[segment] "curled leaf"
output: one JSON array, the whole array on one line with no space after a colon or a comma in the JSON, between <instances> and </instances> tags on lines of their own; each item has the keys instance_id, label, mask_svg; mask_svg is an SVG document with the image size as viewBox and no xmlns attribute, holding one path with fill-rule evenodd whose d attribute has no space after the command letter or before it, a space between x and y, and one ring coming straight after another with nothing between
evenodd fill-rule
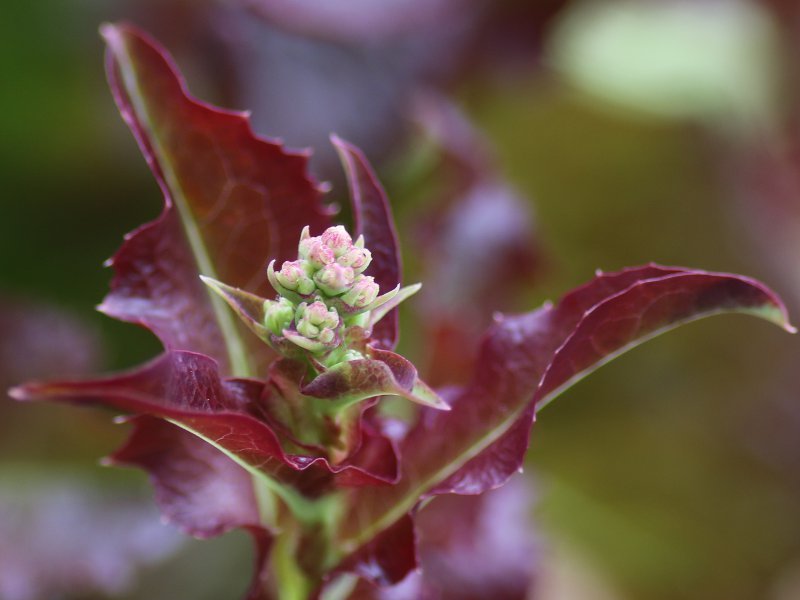
<instances>
[{"instance_id":1,"label":"curled leaf","mask_svg":"<svg viewBox=\"0 0 800 600\"><path fill-rule=\"evenodd\" d=\"M342 486L391 483L396 476L397 463L391 447L377 437L369 438L369 442L381 447L376 453L363 443L360 451L341 464L333 466L324 457L287 454L283 449L277 436L268 424L256 416L265 384L254 380L222 379L215 361L202 355L184 352L168 352L145 366L130 372L93 381L34 383L14 388L11 393L17 400L55 400L86 404L102 403L124 411L166 419L198 435L255 474L280 484L289 495L289 501L296 500L292 488L302 495L316 496L334 485ZM361 459L369 454L369 464L361 464ZM382 459L377 462L373 459L377 455Z\"/></svg>"},{"instance_id":2,"label":"curled leaf","mask_svg":"<svg viewBox=\"0 0 800 600\"><path fill-rule=\"evenodd\" d=\"M309 396L326 400L326 409L337 411L362 400L383 395L396 395L426 406L441 410L449 410L449 406L434 392L418 379L417 372L413 365L401 356L389 351L372 350L373 359L350 360L336 364L301 388L302 393Z\"/></svg>"},{"instance_id":3,"label":"curled leaf","mask_svg":"<svg viewBox=\"0 0 800 600\"><path fill-rule=\"evenodd\" d=\"M226 302L245 325L263 341L271 344L271 333L264 325L264 305L265 299L240 289L229 286L212 278L200 275L200 279Z\"/></svg>"},{"instance_id":4,"label":"curled leaf","mask_svg":"<svg viewBox=\"0 0 800 600\"><path fill-rule=\"evenodd\" d=\"M477 494L502 484L521 467L538 402L541 406L571 383L639 342L688 321L723 312L743 312L760 316L790 330L784 305L774 293L754 280L733 275L651 265L609 274L599 274L592 282L566 295L560 302L523 315L501 318L485 333L472 383L447 395L454 410L447 412L426 410L400 445L403 461L400 483L389 489L361 490L350 495L349 501L359 515L344 522L337 535L337 543L346 554L406 517L423 498L444 493Z\"/></svg>"}]
</instances>

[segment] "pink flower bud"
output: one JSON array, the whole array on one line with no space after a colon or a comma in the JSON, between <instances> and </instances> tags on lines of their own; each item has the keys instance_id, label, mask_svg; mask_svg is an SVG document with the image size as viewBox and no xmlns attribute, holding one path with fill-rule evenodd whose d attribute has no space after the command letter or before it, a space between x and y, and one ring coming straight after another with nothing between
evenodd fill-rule
<instances>
[{"instance_id":1,"label":"pink flower bud","mask_svg":"<svg viewBox=\"0 0 800 600\"><path fill-rule=\"evenodd\" d=\"M336 263L332 263L327 265L323 268L315 273L314 280L320 289L330 296L334 296L342 293L349 289L354 282L355 274L353 268L340 265Z\"/></svg>"},{"instance_id":2,"label":"pink flower bud","mask_svg":"<svg viewBox=\"0 0 800 600\"><path fill-rule=\"evenodd\" d=\"M308 294L312 292L315 287L313 282L307 274L301 261L285 261L278 272L274 273L279 284L289 290L295 290L302 294Z\"/></svg>"},{"instance_id":3,"label":"pink flower bud","mask_svg":"<svg viewBox=\"0 0 800 600\"><path fill-rule=\"evenodd\" d=\"M350 249L352 245L352 239L343 226L335 226L327 228L321 236L322 242L333 251L335 257L339 257Z\"/></svg>"},{"instance_id":4,"label":"pink flower bud","mask_svg":"<svg viewBox=\"0 0 800 600\"><path fill-rule=\"evenodd\" d=\"M325 245L320 237L313 237L302 241L299 246L300 250L300 257L306 259L311 267L315 269L320 269L329 264L333 263L335 259L334 253L332 249Z\"/></svg>"},{"instance_id":5,"label":"pink flower bud","mask_svg":"<svg viewBox=\"0 0 800 600\"><path fill-rule=\"evenodd\" d=\"M351 266L356 273L362 273L369 265L372 259L370 251L366 249L353 246L353 247L344 254L337 258L337 263L343 266Z\"/></svg>"},{"instance_id":6,"label":"pink flower bud","mask_svg":"<svg viewBox=\"0 0 800 600\"><path fill-rule=\"evenodd\" d=\"M341 298L344 303L355 308L365 308L375 300L379 292L379 286L374 281L373 277L360 275L355 281L351 289L344 294Z\"/></svg>"}]
</instances>

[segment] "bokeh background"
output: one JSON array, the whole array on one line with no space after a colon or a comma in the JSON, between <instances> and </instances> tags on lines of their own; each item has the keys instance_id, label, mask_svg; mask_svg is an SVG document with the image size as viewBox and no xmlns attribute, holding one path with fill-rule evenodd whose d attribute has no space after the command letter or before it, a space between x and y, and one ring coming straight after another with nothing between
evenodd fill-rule
<instances>
[{"instance_id":1,"label":"bokeh background","mask_svg":"<svg viewBox=\"0 0 800 600\"><path fill-rule=\"evenodd\" d=\"M171 50L197 96L233 108L251 110L256 131L315 149L314 173L333 184L332 201L343 201L345 188L326 136L333 131L363 147L378 168L397 213L408 282L422 279L427 287L403 314L403 350L440 385L460 380L469 362L462 337L476 335L494 310L527 311L589 279L597 268L607 271L650 261L741 273L761 278L783 295L795 320L800 320L800 150L797 142L800 9L793 0L624 0L526 1L408 0L341 2L258 0L41 0L0 5L0 169L3 185L0 215L0 386L24 380L125 368L156 354L159 346L149 333L94 313L111 276L101 263L117 249L124 233L157 215L162 199L105 86L98 26L104 21L126 19L147 28ZM542 411L534 431L524 482L535 499L527 505L537 536L532 599L787 599L800 598L800 347L798 339L747 317L728 316L700 322L653 341L606 366ZM187 540L160 524L144 474L95 466L126 437L109 412L48 405L18 405L0 398L0 599L54 598L239 598L251 567L249 540L238 532L210 541ZM503 264L480 262L488 255L503 258Z\"/></svg>"}]
</instances>

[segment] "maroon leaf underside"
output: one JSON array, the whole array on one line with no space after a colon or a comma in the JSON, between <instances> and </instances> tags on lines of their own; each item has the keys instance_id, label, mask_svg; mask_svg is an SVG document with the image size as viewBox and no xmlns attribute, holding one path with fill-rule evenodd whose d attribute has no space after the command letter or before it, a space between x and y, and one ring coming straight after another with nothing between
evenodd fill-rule
<instances>
[{"instance_id":1,"label":"maroon leaf underside","mask_svg":"<svg viewBox=\"0 0 800 600\"><path fill-rule=\"evenodd\" d=\"M306 172L307 154L288 152L280 144L255 136L245 114L221 110L192 98L167 53L141 32L130 26L106 26L102 30L108 44L107 75L116 101L164 194L165 210L158 220L135 231L111 262L116 270L111 292L101 307L107 314L151 328L168 348L201 352L218 359L228 373L228 360L219 332L214 331L214 315L206 291L196 279L201 270L181 228L181 219L195 229L204 246L213 272L202 273L264 297L274 295L265 278L265 268L270 259L286 260L294 257L301 228L306 225L317 231L330 226L330 215L320 202L320 190ZM260 367L273 356L266 346L237 323L248 350Z\"/></svg>"},{"instance_id":2,"label":"maroon leaf underside","mask_svg":"<svg viewBox=\"0 0 800 600\"><path fill-rule=\"evenodd\" d=\"M332 136L332 142L339 153L343 163L350 188L354 219L354 228L355 238L363 234L366 242L366 247L370 249L373 259L367 273L373 277L383 293L393 290L401 281L402 267L398 240L392 214L386 194L366 158L359 149L336 136ZM398 311L395 307L375 325L372 332L372 339L385 348L391 350L396 346L398 338Z\"/></svg>"},{"instance_id":3,"label":"maroon leaf underside","mask_svg":"<svg viewBox=\"0 0 800 600\"><path fill-rule=\"evenodd\" d=\"M333 486L347 487L393 483L399 474L394 445L376 432L364 431L359 449L349 458L339 465L332 465L324 457L291 455L284 452L274 431L256 416L265 383L254 380L220 378L217 364L209 357L194 353L173 351L132 372L93 381L33 383L12 390L15 398L22 400L54 400L85 404L104 404L124 411L171 420L189 428L223 448L251 467L314 497Z\"/></svg>"},{"instance_id":4,"label":"maroon leaf underside","mask_svg":"<svg viewBox=\"0 0 800 600\"><path fill-rule=\"evenodd\" d=\"M448 412L423 409L418 423L401 442L402 474L399 483L391 488L358 490L350 495L353 517L343 523L337 538L344 547L361 544L398 520L411 512L421 499L446 493L478 494L503 484L522 465L537 404L548 401L557 390L632 345L677 324L719 312L771 310L764 316L788 328L785 309L779 299L759 282L736 276L651 265L598 276L590 283L571 292L558 303L520 316L502 317L485 333L472 383L446 397L454 409ZM409 571L415 567L410 560L406 566Z\"/></svg>"},{"instance_id":5,"label":"maroon leaf underside","mask_svg":"<svg viewBox=\"0 0 800 600\"><path fill-rule=\"evenodd\" d=\"M187 534L201 538L213 537L236 528L244 528L252 535L256 548L254 577L248 596L249 600L262 600L265 588L264 582L272 536L262 525L250 475L221 452L191 433L160 419L148 416L139 416L131 419L134 429L127 443L107 459L108 464L136 466L148 472L155 489L157 503L164 517Z\"/></svg>"}]
</instances>

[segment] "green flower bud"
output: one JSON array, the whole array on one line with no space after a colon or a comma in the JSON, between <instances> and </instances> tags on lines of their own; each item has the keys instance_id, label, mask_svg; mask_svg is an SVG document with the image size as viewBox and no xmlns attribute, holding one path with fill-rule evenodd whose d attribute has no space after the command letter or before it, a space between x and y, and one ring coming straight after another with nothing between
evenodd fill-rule
<instances>
[{"instance_id":1,"label":"green flower bud","mask_svg":"<svg viewBox=\"0 0 800 600\"><path fill-rule=\"evenodd\" d=\"M295 307L290 301L285 298L281 298L277 301L267 300L264 301L264 326L274 334L279 336L282 335L282 331L290 326L294 317L295 311Z\"/></svg>"},{"instance_id":2,"label":"green flower bud","mask_svg":"<svg viewBox=\"0 0 800 600\"><path fill-rule=\"evenodd\" d=\"M274 274L280 285L289 290L296 291L300 294L305 295L312 293L315 288L315 284L306 272L306 266L302 261L299 260L295 261L288 261L284 262L280 270Z\"/></svg>"},{"instance_id":3,"label":"green flower bud","mask_svg":"<svg viewBox=\"0 0 800 600\"><path fill-rule=\"evenodd\" d=\"M377 298L379 291L379 287L374 281L373 277L369 276L359 275L350 290L349 290L341 296L341 300L346 304L354 308L364 308L371 304Z\"/></svg>"},{"instance_id":4,"label":"green flower bud","mask_svg":"<svg viewBox=\"0 0 800 600\"><path fill-rule=\"evenodd\" d=\"M348 251L337 258L336 262L343 266L352 267L355 273L358 274L362 273L369 265L372 259L370 251L366 249L352 246Z\"/></svg>"},{"instance_id":5,"label":"green flower bud","mask_svg":"<svg viewBox=\"0 0 800 600\"><path fill-rule=\"evenodd\" d=\"M348 290L353 283L355 278L354 268L343 266L337 263L331 263L315 273L314 280L319 288L329 296L336 296Z\"/></svg>"},{"instance_id":6,"label":"green flower bud","mask_svg":"<svg viewBox=\"0 0 800 600\"><path fill-rule=\"evenodd\" d=\"M322 301L316 301L310 304L301 303L294 314L297 333L305 339L300 340L289 338L297 344L308 349L316 346L308 342L318 342L322 344L331 344L336 337L335 330L339 325L339 317L337 311L333 308L329 309Z\"/></svg>"}]
</instances>

